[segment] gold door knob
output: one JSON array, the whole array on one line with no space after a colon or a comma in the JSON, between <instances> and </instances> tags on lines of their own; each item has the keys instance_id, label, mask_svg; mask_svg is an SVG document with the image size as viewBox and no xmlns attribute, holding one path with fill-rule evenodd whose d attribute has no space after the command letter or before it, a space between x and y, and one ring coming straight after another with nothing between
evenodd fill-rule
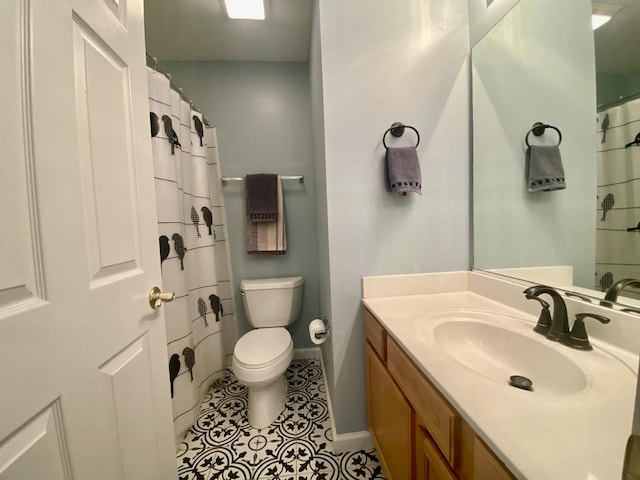
<instances>
[{"instance_id":1,"label":"gold door knob","mask_svg":"<svg viewBox=\"0 0 640 480\"><path fill-rule=\"evenodd\" d=\"M149 293L149 303L152 309L156 309L160 307L163 302L169 302L173 301L175 297L175 293L171 292L167 292L163 293L157 286L153 287Z\"/></svg>"}]
</instances>

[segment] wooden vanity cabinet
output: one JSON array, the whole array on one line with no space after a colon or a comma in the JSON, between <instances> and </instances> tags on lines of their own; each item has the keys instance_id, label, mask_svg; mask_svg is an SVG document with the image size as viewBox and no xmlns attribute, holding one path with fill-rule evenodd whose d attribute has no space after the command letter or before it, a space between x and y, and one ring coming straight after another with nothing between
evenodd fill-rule
<instances>
[{"instance_id":1,"label":"wooden vanity cabinet","mask_svg":"<svg viewBox=\"0 0 640 480\"><path fill-rule=\"evenodd\" d=\"M391 480L511 480L515 478L417 367L411 359L368 310L365 310L366 358L368 413L370 430L387 478Z\"/></svg>"},{"instance_id":2,"label":"wooden vanity cabinet","mask_svg":"<svg viewBox=\"0 0 640 480\"><path fill-rule=\"evenodd\" d=\"M388 373L381 360L368 343L366 346L367 380L369 398L368 407L369 423L372 433L376 438L379 451L385 451L384 458L380 459L382 464L390 479L411 479L411 452L412 412L411 407Z\"/></svg>"}]
</instances>

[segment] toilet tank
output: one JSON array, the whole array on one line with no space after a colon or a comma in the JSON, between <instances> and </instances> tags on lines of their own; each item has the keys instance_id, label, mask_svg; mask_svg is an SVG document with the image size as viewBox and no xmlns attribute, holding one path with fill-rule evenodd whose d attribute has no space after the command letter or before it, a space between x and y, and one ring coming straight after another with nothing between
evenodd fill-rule
<instances>
[{"instance_id":1,"label":"toilet tank","mask_svg":"<svg viewBox=\"0 0 640 480\"><path fill-rule=\"evenodd\" d=\"M275 327L282 327L291 324L298 318L301 307L303 276L244 280L239 283L245 309L249 322L254 328Z\"/></svg>"}]
</instances>

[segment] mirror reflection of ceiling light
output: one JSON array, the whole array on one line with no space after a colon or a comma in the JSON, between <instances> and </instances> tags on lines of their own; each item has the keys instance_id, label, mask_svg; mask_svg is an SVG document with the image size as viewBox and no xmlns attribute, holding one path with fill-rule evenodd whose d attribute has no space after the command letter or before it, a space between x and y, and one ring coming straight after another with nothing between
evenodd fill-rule
<instances>
[{"instance_id":1,"label":"mirror reflection of ceiling light","mask_svg":"<svg viewBox=\"0 0 640 480\"><path fill-rule=\"evenodd\" d=\"M624 1L620 0L607 0L607 3L602 3L598 1L592 1L592 27L594 31L606 23L622 8Z\"/></svg>"},{"instance_id":2,"label":"mirror reflection of ceiling light","mask_svg":"<svg viewBox=\"0 0 640 480\"><path fill-rule=\"evenodd\" d=\"M265 9L264 0L224 0L227 16L231 19L240 19L263 20L265 19Z\"/></svg>"},{"instance_id":3,"label":"mirror reflection of ceiling light","mask_svg":"<svg viewBox=\"0 0 640 480\"><path fill-rule=\"evenodd\" d=\"M593 30L597 29L606 23L611 19L610 15L597 14L593 14L592 17L592 26Z\"/></svg>"}]
</instances>

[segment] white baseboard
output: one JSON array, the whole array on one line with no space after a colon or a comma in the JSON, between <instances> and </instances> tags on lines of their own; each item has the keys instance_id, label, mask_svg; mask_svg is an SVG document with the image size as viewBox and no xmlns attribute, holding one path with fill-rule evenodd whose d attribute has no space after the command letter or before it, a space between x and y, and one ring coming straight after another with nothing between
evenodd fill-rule
<instances>
[{"instance_id":1,"label":"white baseboard","mask_svg":"<svg viewBox=\"0 0 640 480\"><path fill-rule=\"evenodd\" d=\"M336 455L345 452L350 452L362 450L369 450L374 448L374 447L370 432L368 430L336 435L334 430L333 450ZM331 429L334 429L333 425Z\"/></svg>"},{"instance_id":2,"label":"white baseboard","mask_svg":"<svg viewBox=\"0 0 640 480\"><path fill-rule=\"evenodd\" d=\"M298 359L320 358L321 360L322 356L321 349L318 347L312 347L308 348L299 348L294 350L294 354L293 359L300 360ZM324 368L323 373L324 375Z\"/></svg>"},{"instance_id":3,"label":"white baseboard","mask_svg":"<svg viewBox=\"0 0 640 480\"><path fill-rule=\"evenodd\" d=\"M331 429L333 439L332 444L334 454L339 454L344 452L353 451L366 450L374 448L373 442L369 431L368 430L343 434L337 434L331 400L329 387L322 353L319 348L323 376L323 380L325 384L325 391L329 413Z\"/></svg>"}]
</instances>

